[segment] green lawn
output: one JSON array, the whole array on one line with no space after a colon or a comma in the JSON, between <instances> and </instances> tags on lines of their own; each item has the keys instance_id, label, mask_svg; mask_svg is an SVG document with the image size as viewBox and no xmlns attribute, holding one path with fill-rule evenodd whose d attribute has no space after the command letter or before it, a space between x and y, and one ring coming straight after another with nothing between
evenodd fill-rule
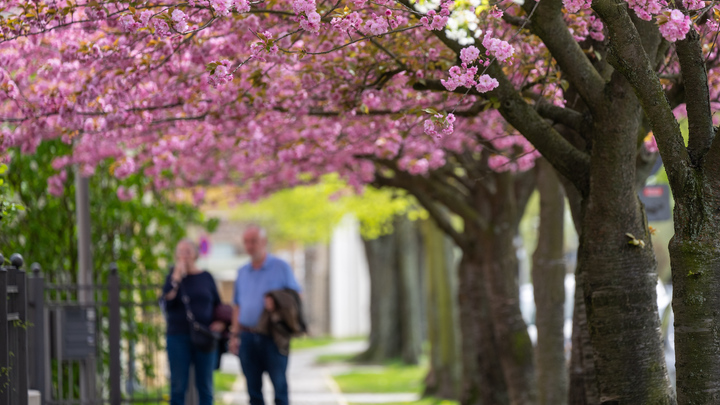
<instances>
[{"instance_id":1,"label":"green lawn","mask_svg":"<svg viewBox=\"0 0 720 405\"><path fill-rule=\"evenodd\" d=\"M235 382L239 376L238 374L225 373L217 371L214 374L214 392L232 391L232 387Z\"/></svg>"},{"instance_id":2,"label":"green lawn","mask_svg":"<svg viewBox=\"0 0 720 405\"><path fill-rule=\"evenodd\" d=\"M164 398L165 400L169 400L169 390L168 386L164 386L164 387L147 391L138 391L133 393L133 403L142 404L155 404L157 398ZM232 387L234 383L239 376L238 374L225 373L217 371L214 374L214 392L232 391Z\"/></svg>"},{"instance_id":3,"label":"green lawn","mask_svg":"<svg viewBox=\"0 0 720 405\"><path fill-rule=\"evenodd\" d=\"M342 338L340 339L328 337L305 337L295 338L291 340L291 350L300 350L320 347L323 346L338 342L362 340L367 339L363 335L362 337Z\"/></svg>"},{"instance_id":4,"label":"green lawn","mask_svg":"<svg viewBox=\"0 0 720 405\"><path fill-rule=\"evenodd\" d=\"M342 392L349 393L421 393L423 388L423 381L427 372L427 365L412 366L397 364L391 364L377 369L373 368L359 368L347 373L334 376L334 378Z\"/></svg>"},{"instance_id":5,"label":"green lawn","mask_svg":"<svg viewBox=\"0 0 720 405\"><path fill-rule=\"evenodd\" d=\"M424 398L418 401L410 402L398 402L394 403L374 404L375 405L459 405L459 402L455 401L439 399L435 398ZM351 403L351 405L371 405L369 404Z\"/></svg>"}]
</instances>

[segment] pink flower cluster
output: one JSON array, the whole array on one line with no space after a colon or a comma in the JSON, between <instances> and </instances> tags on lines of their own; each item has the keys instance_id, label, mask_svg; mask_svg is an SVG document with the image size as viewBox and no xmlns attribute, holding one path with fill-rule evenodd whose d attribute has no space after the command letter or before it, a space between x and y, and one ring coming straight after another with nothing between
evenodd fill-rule
<instances>
[{"instance_id":1,"label":"pink flower cluster","mask_svg":"<svg viewBox=\"0 0 720 405\"><path fill-rule=\"evenodd\" d=\"M644 145L647 151L653 153L655 153L659 151L657 143L655 138L653 134L651 133L646 137L644 141Z\"/></svg>"},{"instance_id":2,"label":"pink flower cluster","mask_svg":"<svg viewBox=\"0 0 720 405\"><path fill-rule=\"evenodd\" d=\"M464 62L461 66L452 66L449 71L450 76L449 80L442 79L441 82L446 89L450 91L453 91L459 87L463 87L470 88L476 84L475 77L479 68L473 67L468 68Z\"/></svg>"},{"instance_id":3,"label":"pink flower cluster","mask_svg":"<svg viewBox=\"0 0 720 405\"><path fill-rule=\"evenodd\" d=\"M451 113L446 116L442 114L435 114L433 119L428 119L424 121L424 132L428 135L432 136L439 139L443 137L440 132L445 135L449 135L453 133L454 129L454 123L456 119L455 115Z\"/></svg>"},{"instance_id":4,"label":"pink flower cluster","mask_svg":"<svg viewBox=\"0 0 720 405\"><path fill-rule=\"evenodd\" d=\"M687 33L689 32L691 24L691 18L683 13L682 11L675 9L669 12L667 11L658 17L659 28L660 32L665 39L671 42L673 42L684 39Z\"/></svg>"},{"instance_id":5,"label":"pink flower cluster","mask_svg":"<svg viewBox=\"0 0 720 405\"><path fill-rule=\"evenodd\" d=\"M174 23L174 28L179 32L184 32L188 31L189 27L186 20L187 18L186 14L182 10L176 9L172 12L171 17Z\"/></svg>"},{"instance_id":6,"label":"pink flower cluster","mask_svg":"<svg viewBox=\"0 0 720 405\"><path fill-rule=\"evenodd\" d=\"M486 31L486 32L482 42L483 45L486 49L486 53L495 57L498 61L503 62L511 58L514 54L514 47L506 41L491 37L491 30ZM510 62L512 62L512 58Z\"/></svg>"},{"instance_id":7,"label":"pink flower cluster","mask_svg":"<svg viewBox=\"0 0 720 405\"><path fill-rule=\"evenodd\" d=\"M136 164L132 158L128 157L118 164L114 171L114 175L119 179L123 179L128 177L136 171Z\"/></svg>"},{"instance_id":8,"label":"pink flower cluster","mask_svg":"<svg viewBox=\"0 0 720 405\"><path fill-rule=\"evenodd\" d=\"M118 199L122 201L128 201L133 199L135 195L135 193L131 190L123 186L119 186L116 192Z\"/></svg>"},{"instance_id":9,"label":"pink flower cluster","mask_svg":"<svg viewBox=\"0 0 720 405\"><path fill-rule=\"evenodd\" d=\"M479 57L480 53L479 49L474 46L469 46L462 49L460 53L460 58L462 62L468 65L475 61Z\"/></svg>"},{"instance_id":10,"label":"pink flower cluster","mask_svg":"<svg viewBox=\"0 0 720 405\"><path fill-rule=\"evenodd\" d=\"M228 16L230 13L232 5L231 0L209 0L211 6L216 13L221 16Z\"/></svg>"},{"instance_id":11,"label":"pink flower cluster","mask_svg":"<svg viewBox=\"0 0 720 405\"><path fill-rule=\"evenodd\" d=\"M434 10L428 11L427 15L420 19L420 23L428 30L442 30L446 25L450 15L450 5L454 2L451 0L449 1L443 1L441 4L441 9L439 13Z\"/></svg>"},{"instance_id":12,"label":"pink flower cluster","mask_svg":"<svg viewBox=\"0 0 720 405\"><path fill-rule=\"evenodd\" d=\"M627 0L628 5L634 10L638 17L644 20L649 21L652 19L652 15L660 14L663 8L667 7L667 2L664 0Z\"/></svg>"},{"instance_id":13,"label":"pink flower cluster","mask_svg":"<svg viewBox=\"0 0 720 405\"><path fill-rule=\"evenodd\" d=\"M67 172L64 170L59 173L59 174L52 176L48 179L48 192L55 197L59 197L63 195L64 189L64 185L67 179Z\"/></svg>"},{"instance_id":14,"label":"pink flower cluster","mask_svg":"<svg viewBox=\"0 0 720 405\"><path fill-rule=\"evenodd\" d=\"M293 0L293 10L300 19L300 24L303 29L307 31L317 33L320 28L321 15L317 11L315 0Z\"/></svg>"},{"instance_id":15,"label":"pink flower cluster","mask_svg":"<svg viewBox=\"0 0 720 405\"><path fill-rule=\"evenodd\" d=\"M581 10L591 9L592 0L563 0L563 4L569 13L576 13Z\"/></svg>"},{"instance_id":16,"label":"pink flower cluster","mask_svg":"<svg viewBox=\"0 0 720 405\"><path fill-rule=\"evenodd\" d=\"M231 61L227 60L224 60L219 62L214 62L218 64L215 69L213 73L208 77L208 83L212 86L216 88L229 82L233 80Z\"/></svg>"},{"instance_id":17,"label":"pink flower cluster","mask_svg":"<svg viewBox=\"0 0 720 405\"><path fill-rule=\"evenodd\" d=\"M335 17L331 22L332 26L336 29L344 32L350 30L358 30L362 26L363 20L358 12L353 12L343 17Z\"/></svg>"},{"instance_id":18,"label":"pink flower cluster","mask_svg":"<svg viewBox=\"0 0 720 405\"><path fill-rule=\"evenodd\" d=\"M683 3L685 7L689 10L696 10L701 9L705 6L705 2L702 0L683 0Z\"/></svg>"},{"instance_id":19,"label":"pink flower cluster","mask_svg":"<svg viewBox=\"0 0 720 405\"><path fill-rule=\"evenodd\" d=\"M389 25L388 22L384 16L376 16L373 12L372 18L367 20L365 24L364 31L367 35L376 36L381 35L388 32Z\"/></svg>"}]
</instances>

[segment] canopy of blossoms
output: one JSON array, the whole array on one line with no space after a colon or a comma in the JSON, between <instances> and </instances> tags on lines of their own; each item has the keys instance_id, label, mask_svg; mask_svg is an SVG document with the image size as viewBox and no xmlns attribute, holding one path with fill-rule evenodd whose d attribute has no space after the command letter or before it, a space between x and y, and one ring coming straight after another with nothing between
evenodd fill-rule
<instances>
[{"instance_id":1,"label":"canopy of blossoms","mask_svg":"<svg viewBox=\"0 0 720 405\"><path fill-rule=\"evenodd\" d=\"M413 2L409 0L302 0L78 1L11 1L0 1L0 153L14 146L29 154L43 139L60 138L74 145L74 154L54 160L58 175L50 180L50 191L61 191L67 166L77 164L88 175L102 159L115 158L114 174L121 178L140 170L153 177L156 188L199 186L230 183L247 185L245 197L255 198L279 188L310 181L326 172L339 172L355 186L373 180L377 159L393 159L401 170L420 175L443 165L448 154L489 148L493 153L488 165L495 170L528 170L539 153L499 115L492 92L500 83L487 69L498 64L514 86L534 103L564 107L566 83L542 42L524 27L535 9L506 0L491 4L474 1ZM641 19L655 18L668 42L682 39L693 24L692 17L708 13L712 5L692 0L676 6L653 0L627 3ZM564 18L577 42L605 40L603 23L592 12L588 1L565 0ZM719 27L712 14L700 29L710 39ZM132 197L131 190L121 190L122 198ZM463 46L458 55L449 42Z\"/></svg>"}]
</instances>

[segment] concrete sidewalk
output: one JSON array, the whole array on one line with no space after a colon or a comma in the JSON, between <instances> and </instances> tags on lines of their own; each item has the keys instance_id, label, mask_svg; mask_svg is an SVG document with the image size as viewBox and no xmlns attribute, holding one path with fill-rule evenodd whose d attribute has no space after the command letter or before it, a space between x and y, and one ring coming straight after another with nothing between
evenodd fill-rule
<instances>
[{"instance_id":1,"label":"concrete sidewalk","mask_svg":"<svg viewBox=\"0 0 720 405\"><path fill-rule=\"evenodd\" d=\"M361 352L366 346L366 342L339 342L322 347L301 350L291 353L288 373L290 393L290 404L295 405L347 405L352 403L377 404L396 402L414 401L418 399L417 394L377 394L373 393L353 394L345 394L341 393L331 375L344 372L350 369L350 365L316 365L316 358L321 355L332 354L349 354ZM249 403L244 377L239 377L231 392L216 393L216 399L220 404L237 405L245 405ZM239 360L235 355L225 355L221 362L221 371L228 373L235 373L241 375ZM266 405L272 404L274 398L271 382L265 374L263 384L263 389Z\"/></svg>"}]
</instances>

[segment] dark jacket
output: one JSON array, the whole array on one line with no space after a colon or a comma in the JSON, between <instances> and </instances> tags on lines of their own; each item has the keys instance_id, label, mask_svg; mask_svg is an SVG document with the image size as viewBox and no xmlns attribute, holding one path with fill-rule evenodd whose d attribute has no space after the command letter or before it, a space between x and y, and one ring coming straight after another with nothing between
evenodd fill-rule
<instances>
[{"instance_id":1,"label":"dark jacket","mask_svg":"<svg viewBox=\"0 0 720 405\"><path fill-rule=\"evenodd\" d=\"M267 293L266 296L270 296L275 301L275 310L271 312L266 309L261 315L257 328L258 332L272 337L281 354L285 355L289 355L289 350L290 338L300 336L306 332L306 324L302 312L301 300L298 293L294 290L287 288L286 289L274 290Z\"/></svg>"}]
</instances>

